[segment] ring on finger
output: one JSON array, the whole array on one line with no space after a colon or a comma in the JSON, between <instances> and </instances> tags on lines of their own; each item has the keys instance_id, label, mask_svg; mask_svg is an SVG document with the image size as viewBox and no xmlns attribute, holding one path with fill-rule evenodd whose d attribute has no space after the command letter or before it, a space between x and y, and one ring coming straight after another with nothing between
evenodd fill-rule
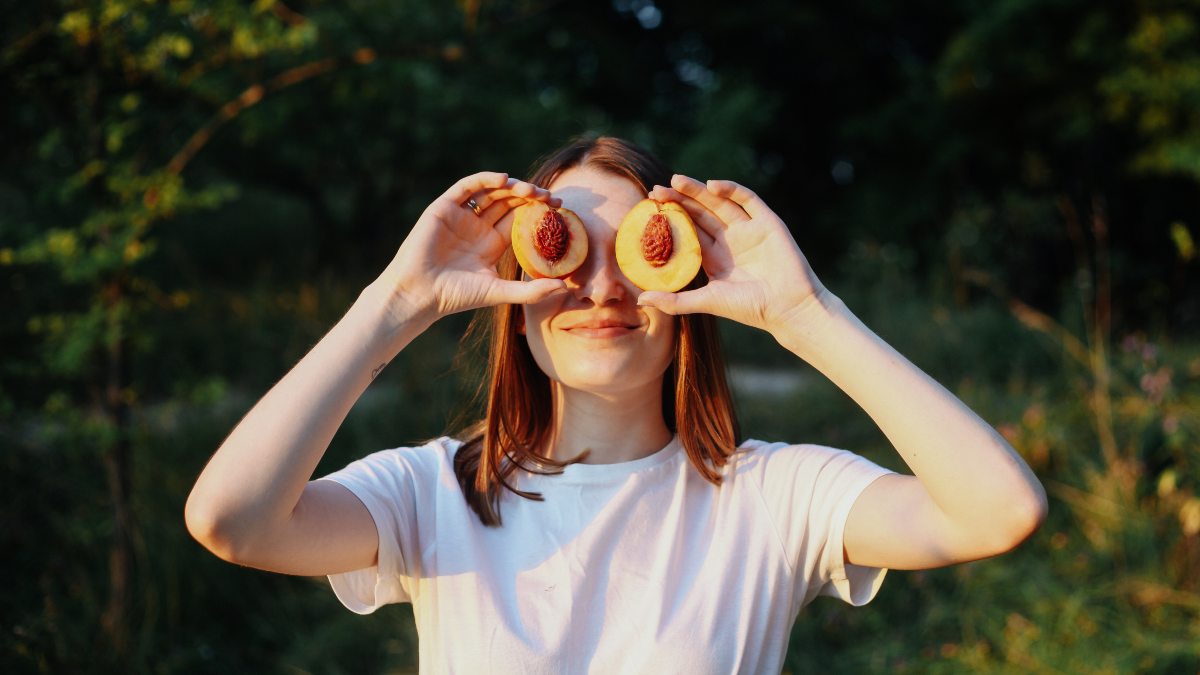
<instances>
[{"instance_id":1,"label":"ring on finger","mask_svg":"<svg viewBox=\"0 0 1200 675\"><path fill-rule=\"evenodd\" d=\"M473 211L476 216L480 216L483 210L482 207L478 204L474 198L469 198L465 204L466 207Z\"/></svg>"}]
</instances>

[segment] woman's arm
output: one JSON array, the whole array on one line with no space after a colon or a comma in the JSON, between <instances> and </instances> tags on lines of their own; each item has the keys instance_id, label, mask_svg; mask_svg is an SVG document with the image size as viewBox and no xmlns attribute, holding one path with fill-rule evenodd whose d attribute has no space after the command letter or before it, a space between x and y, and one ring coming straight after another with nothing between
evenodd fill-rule
<instances>
[{"instance_id":1,"label":"woman's arm","mask_svg":"<svg viewBox=\"0 0 1200 675\"><path fill-rule=\"evenodd\" d=\"M456 312L503 303L535 302L563 289L563 281L551 279L523 282L499 279L494 264L509 246L510 212L516 205L531 200L554 202L547 191L498 173L484 172L460 180L426 209L385 271L362 294L338 324L254 406L223 443L198 478L184 509L187 528L200 543L223 559L253 567L295 574L320 575L365 568L375 563L378 548L377 529L365 506L346 488L327 481L308 482L338 428L370 382L397 353L439 318ZM476 201L477 212L463 205L469 199Z\"/></svg>"},{"instance_id":2,"label":"woman's arm","mask_svg":"<svg viewBox=\"0 0 1200 675\"><path fill-rule=\"evenodd\" d=\"M826 291L814 302L781 320L771 332L780 344L815 367L858 403L881 429L916 476L892 475L879 479L862 493L851 511L844 534L845 559L854 564L901 569L924 569L992 556L1010 550L1034 532L1045 517L1047 506L1044 488L1013 448L969 407L871 331L840 300Z\"/></svg>"},{"instance_id":3,"label":"woman's arm","mask_svg":"<svg viewBox=\"0 0 1200 675\"><path fill-rule=\"evenodd\" d=\"M680 201L697 222L708 284L700 289L674 294L645 292L638 301L670 313L707 312L768 331L786 348L816 367L855 400L880 427L916 475L882 477L864 491L851 511L844 536L844 556L850 563L908 569L935 567L994 555L1013 548L1037 528L1046 513L1046 493L1025 463L1000 435L944 387L935 382L866 327L817 278L783 222L753 191L730 181L701 182L677 174L670 188L656 186L650 197Z\"/></svg>"},{"instance_id":4,"label":"woman's arm","mask_svg":"<svg viewBox=\"0 0 1200 675\"><path fill-rule=\"evenodd\" d=\"M190 533L211 552L228 561L281 572L317 574L372 566L377 548L375 525L365 507L342 486L317 486L311 498L325 503L323 508L303 508L310 516L300 521L292 520L310 479L331 440L356 401L392 357L429 326L430 320L422 317L389 315L379 286L370 286L331 331L302 359L243 418L207 464L193 488L185 508L185 520ZM388 339L388 324L396 326L393 339Z\"/></svg>"}]
</instances>

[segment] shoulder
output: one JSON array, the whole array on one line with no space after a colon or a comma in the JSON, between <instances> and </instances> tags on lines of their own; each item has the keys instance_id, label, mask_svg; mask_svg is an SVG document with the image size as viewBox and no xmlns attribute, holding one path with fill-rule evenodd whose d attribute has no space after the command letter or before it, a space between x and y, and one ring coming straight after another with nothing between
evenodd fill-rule
<instances>
[{"instance_id":1,"label":"shoulder","mask_svg":"<svg viewBox=\"0 0 1200 675\"><path fill-rule=\"evenodd\" d=\"M744 442L730 458L725 470L726 475L737 482L744 478L765 490L814 490L822 486L843 489L855 487L891 471L851 451L812 443L792 444L751 439Z\"/></svg>"},{"instance_id":2,"label":"shoulder","mask_svg":"<svg viewBox=\"0 0 1200 675\"><path fill-rule=\"evenodd\" d=\"M427 440L418 445L397 447L377 451L367 456L397 459L403 459L411 461L428 461L432 459L452 459L462 445L463 442L445 435Z\"/></svg>"},{"instance_id":3,"label":"shoulder","mask_svg":"<svg viewBox=\"0 0 1200 675\"><path fill-rule=\"evenodd\" d=\"M353 473L365 478L385 479L401 476L410 476L414 478L435 477L446 468L452 471L453 458L463 443L446 435L435 439L430 439L419 445L390 448L376 451L350 463L344 468L327 477L335 477L341 474Z\"/></svg>"},{"instance_id":4,"label":"shoulder","mask_svg":"<svg viewBox=\"0 0 1200 675\"><path fill-rule=\"evenodd\" d=\"M783 442L774 442L755 439L744 440L729 458L729 467L735 471L780 470L787 468L798 470L807 468L817 469L831 462L844 461L866 460L847 450L811 443L794 444Z\"/></svg>"}]
</instances>

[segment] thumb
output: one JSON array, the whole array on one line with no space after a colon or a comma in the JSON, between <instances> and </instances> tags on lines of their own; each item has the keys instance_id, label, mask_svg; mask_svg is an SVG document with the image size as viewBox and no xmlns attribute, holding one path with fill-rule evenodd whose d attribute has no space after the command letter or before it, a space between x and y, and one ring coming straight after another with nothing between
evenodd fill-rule
<instances>
[{"instance_id":1,"label":"thumb","mask_svg":"<svg viewBox=\"0 0 1200 675\"><path fill-rule=\"evenodd\" d=\"M707 286L698 289L677 293L650 291L643 292L638 298L637 305L642 306L650 306L672 315L687 314L702 312L709 312L708 306L709 294Z\"/></svg>"},{"instance_id":2,"label":"thumb","mask_svg":"<svg viewBox=\"0 0 1200 675\"><path fill-rule=\"evenodd\" d=\"M561 279L538 279L529 281L495 280L488 294L493 303L526 304L538 302L551 296L567 292L565 284Z\"/></svg>"}]
</instances>

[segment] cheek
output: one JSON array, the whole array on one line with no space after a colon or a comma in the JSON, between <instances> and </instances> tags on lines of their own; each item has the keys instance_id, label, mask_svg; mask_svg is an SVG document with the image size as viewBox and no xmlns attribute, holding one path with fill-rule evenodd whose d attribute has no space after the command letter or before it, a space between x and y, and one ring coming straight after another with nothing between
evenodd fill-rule
<instances>
[{"instance_id":1,"label":"cheek","mask_svg":"<svg viewBox=\"0 0 1200 675\"><path fill-rule=\"evenodd\" d=\"M677 331L677 318L670 315L659 313L659 315L651 318L651 339L650 343L652 352L649 356L655 360L656 365L661 365L664 370L673 359L675 351L675 343L678 338Z\"/></svg>"},{"instance_id":2,"label":"cheek","mask_svg":"<svg viewBox=\"0 0 1200 675\"><path fill-rule=\"evenodd\" d=\"M522 305L521 310L517 315L518 327L518 332L529 337L533 335L541 336L544 331L548 330L548 323L558 312L562 306L563 300L559 298L551 298L539 303Z\"/></svg>"},{"instance_id":3,"label":"cheek","mask_svg":"<svg viewBox=\"0 0 1200 675\"><path fill-rule=\"evenodd\" d=\"M678 320L675 316L666 315L662 328L664 335L662 340L663 346L668 363L673 357L675 352L676 342L679 338L677 322Z\"/></svg>"},{"instance_id":4,"label":"cheek","mask_svg":"<svg viewBox=\"0 0 1200 675\"><path fill-rule=\"evenodd\" d=\"M652 308L645 309L651 328L654 334L661 339L668 340L673 336L677 329L677 317Z\"/></svg>"}]
</instances>

